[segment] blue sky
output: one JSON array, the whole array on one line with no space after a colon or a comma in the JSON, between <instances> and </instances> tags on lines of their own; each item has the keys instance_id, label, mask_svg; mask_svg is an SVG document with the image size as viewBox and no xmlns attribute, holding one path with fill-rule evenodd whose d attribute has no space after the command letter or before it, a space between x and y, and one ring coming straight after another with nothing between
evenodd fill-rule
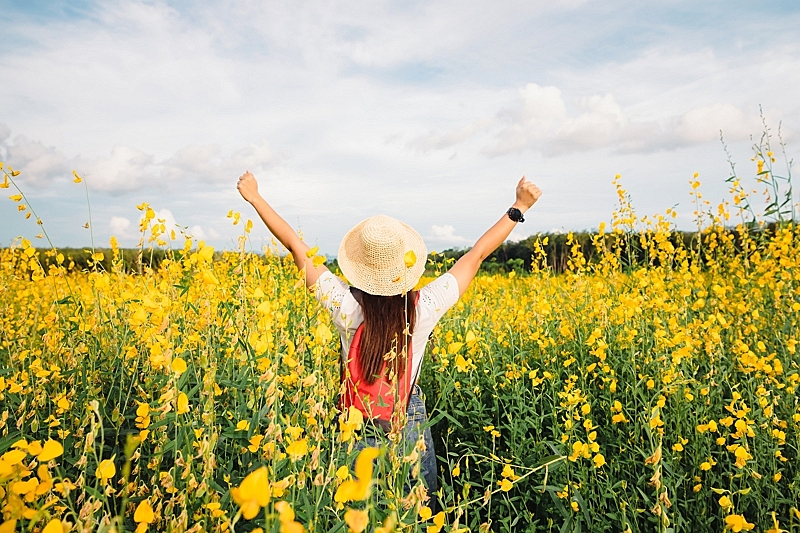
<instances>
[{"instance_id":1,"label":"blue sky","mask_svg":"<svg viewBox=\"0 0 800 533\"><path fill-rule=\"evenodd\" d=\"M725 197L729 167L718 137L721 128L742 177L754 178L749 139L762 133L759 105L775 133L779 123L790 155L798 153L800 62L800 4L794 2L462 1L382 2L378 1L194 2L0 2L5 34L0 55L0 160L22 171L18 181L58 246L89 246L84 189L70 181L73 168L88 178L95 242L106 243L112 234L129 247L137 242L138 203L147 202L167 220L218 247L232 247L238 232L225 216L231 208L256 218L234 189L237 176L247 168L256 173L264 196L311 242L335 255L341 235L363 218L383 212L414 225L431 249L468 246L513 203L513 186L523 173L542 188L545 194L512 239L538 232L590 229L609 219L616 203L611 179L619 172L640 214L650 214L677 205L679 227L693 226L688 180L698 171L706 197L716 203ZM39 229L19 215L11 200L0 199L0 246L21 235L32 239ZM257 225L252 237L256 247L271 240L265 228Z\"/></svg>"}]
</instances>

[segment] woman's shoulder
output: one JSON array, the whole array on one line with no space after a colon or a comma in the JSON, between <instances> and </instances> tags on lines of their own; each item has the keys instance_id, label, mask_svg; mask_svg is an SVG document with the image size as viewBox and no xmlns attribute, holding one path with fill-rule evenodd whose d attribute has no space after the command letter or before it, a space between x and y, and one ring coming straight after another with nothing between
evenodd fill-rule
<instances>
[{"instance_id":1,"label":"woman's shoulder","mask_svg":"<svg viewBox=\"0 0 800 533\"><path fill-rule=\"evenodd\" d=\"M351 288L347 283L338 276L327 270L320 275L313 287L313 291L315 296L324 306L329 308L333 307L338 308L347 300L352 299Z\"/></svg>"},{"instance_id":2,"label":"woman's shoulder","mask_svg":"<svg viewBox=\"0 0 800 533\"><path fill-rule=\"evenodd\" d=\"M457 302L459 295L458 283L454 276L449 273L444 273L428 283L419 290L419 295L418 306L429 307L437 311L444 309L444 312Z\"/></svg>"},{"instance_id":3,"label":"woman's shoulder","mask_svg":"<svg viewBox=\"0 0 800 533\"><path fill-rule=\"evenodd\" d=\"M429 292L446 291L450 291L454 288L457 294L458 287L456 278L448 272L446 272L431 280L419 289L420 294L424 294Z\"/></svg>"}]
</instances>

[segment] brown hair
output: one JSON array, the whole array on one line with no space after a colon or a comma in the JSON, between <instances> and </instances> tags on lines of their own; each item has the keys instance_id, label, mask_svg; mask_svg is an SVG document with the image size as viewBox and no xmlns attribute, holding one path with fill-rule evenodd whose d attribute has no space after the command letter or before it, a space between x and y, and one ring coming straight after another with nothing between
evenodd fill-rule
<instances>
[{"instance_id":1,"label":"brown hair","mask_svg":"<svg viewBox=\"0 0 800 533\"><path fill-rule=\"evenodd\" d=\"M389 380L404 375L406 362L405 351L415 327L416 311L415 307L416 291L412 291L404 295L386 296L376 296L358 290L364 319L360 348L359 364L362 376L370 385L379 379L385 360L394 372L389 372ZM393 351L396 355L392 358L386 355Z\"/></svg>"}]
</instances>

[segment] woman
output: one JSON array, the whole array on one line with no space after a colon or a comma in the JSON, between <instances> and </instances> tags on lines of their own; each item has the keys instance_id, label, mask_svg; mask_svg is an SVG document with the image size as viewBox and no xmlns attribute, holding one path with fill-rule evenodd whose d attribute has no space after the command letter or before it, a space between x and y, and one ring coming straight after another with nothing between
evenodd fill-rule
<instances>
[{"instance_id":1,"label":"woman","mask_svg":"<svg viewBox=\"0 0 800 533\"><path fill-rule=\"evenodd\" d=\"M484 259L507 238L517 223L524 221L523 214L540 198L541 190L523 177L516 186L516 200L512 206L449 271L418 291L412 291L425 270L427 251L420 235L409 226L384 215L372 217L358 224L345 235L339 250L338 260L341 270L352 286L348 285L322 265L316 266L307 254L309 247L259 194L256 178L247 170L239 179L237 187L243 198L253 206L270 231L291 254L297 267L306 271L306 285L329 311L339 332L343 351L342 408L353 406L362 411L364 418L387 430L398 420L397 413L408 413L403 437L407 443L417 443L420 427L426 427L427 416L417 381L428 337L438 321L467 289ZM438 489L435 454L429 429L423 431L425 449L421 455L421 470L430 494Z\"/></svg>"}]
</instances>

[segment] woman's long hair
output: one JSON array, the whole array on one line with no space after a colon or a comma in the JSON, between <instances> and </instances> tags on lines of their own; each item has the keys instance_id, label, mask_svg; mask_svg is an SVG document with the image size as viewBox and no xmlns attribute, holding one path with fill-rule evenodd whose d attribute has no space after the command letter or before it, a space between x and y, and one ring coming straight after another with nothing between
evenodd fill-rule
<instances>
[{"instance_id":1,"label":"woman's long hair","mask_svg":"<svg viewBox=\"0 0 800 533\"><path fill-rule=\"evenodd\" d=\"M381 376L385 360L394 372L389 372L389 379L402 377L405 371L407 349L410 349L410 340L415 327L416 311L415 307L416 291L412 291L404 295L388 296L376 296L360 291L360 302L364 318L362 335L360 343L360 355L359 362L362 377L371 385Z\"/></svg>"}]
</instances>

